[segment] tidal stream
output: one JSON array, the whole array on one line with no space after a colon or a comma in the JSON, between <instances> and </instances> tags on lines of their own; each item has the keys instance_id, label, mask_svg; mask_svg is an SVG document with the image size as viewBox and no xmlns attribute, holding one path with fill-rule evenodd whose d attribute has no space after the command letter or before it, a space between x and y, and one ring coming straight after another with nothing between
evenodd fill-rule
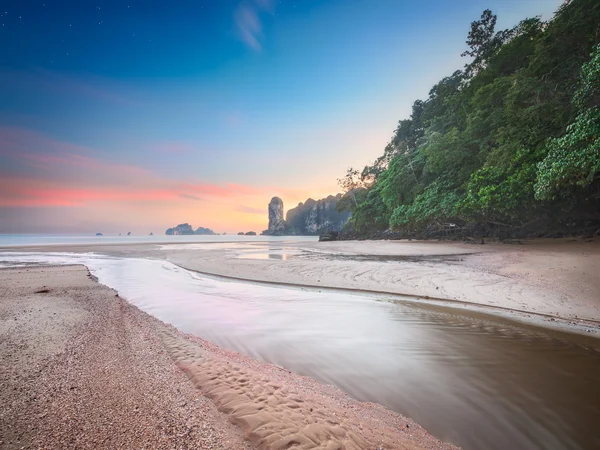
<instances>
[{"instance_id":1,"label":"tidal stream","mask_svg":"<svg viewBox=\"0 0 600 450\"><path fill-rule=\"evenodd\" d=\"M0 262L82 263L87 265L100 282L113 288L128 301L161 320L220 345L337 386L359 400L377 402L413 419L438 438L468 449L600 449L600 339L531 326L494 316L401 300L383 295L355 294L332 290L291 288L232 281L196 274L161 260L115 258L89 254L64 254L0 253Z\"/></svg>"}]
</instances>

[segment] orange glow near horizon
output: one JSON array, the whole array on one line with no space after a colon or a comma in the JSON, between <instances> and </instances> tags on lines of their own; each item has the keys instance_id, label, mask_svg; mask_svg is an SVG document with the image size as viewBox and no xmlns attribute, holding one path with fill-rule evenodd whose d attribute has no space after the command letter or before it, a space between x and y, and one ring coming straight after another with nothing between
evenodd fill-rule
<instances>
[{"instance_id":1,"label":"orange glow near horizon","mask_svg":"<svg viewBox=\"0 0 600 450\"><path fill-rule=\"evenodd\" d=\"M262 231L268 226L267 204L274 195L283 198L286 211L311 197L317 199L333 193L327 186L320 188L305 187L301 189L246 185L234 183L215 184L194 180L181 181L158 175L144 168L96 159L90 149L56 141L41 134L14 128L3 128L0 143L0 155L21 169L21 173L0 173L0 207L7 211L41 210L50 229L59 229L62 220L77 226L80 222L82 232L100 228L107 232L129 229L146 232L148 228L159 234L164 229L186 222L195 227L209 227L217 232Z\"/></svg>"}]
</instances>

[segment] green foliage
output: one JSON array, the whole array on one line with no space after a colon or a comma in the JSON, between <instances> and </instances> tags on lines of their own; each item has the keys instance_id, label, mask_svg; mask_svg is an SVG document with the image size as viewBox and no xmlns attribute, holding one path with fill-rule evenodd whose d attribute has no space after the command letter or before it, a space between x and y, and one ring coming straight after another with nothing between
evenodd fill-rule
<instances>
[{"instance_id":1,"label":"green foliage","mask_svg":"<svg viewBox=\"0 0 600 450\"><path fill-rule=\"evenodd\" d=\"M360 232L366 232L376 230L385 230L389 225L389 218L390 216L389 209L382 199L379 185L376 185L367 192L364 200L356 207L350 220L351 224L355 231Z\"/></svg>"},{"instance_id":2,"label":"green foliage","mask_svg":"<svg viewBox=\"0 0 600 450\"><path fill-rule=\"evenodd\" d=\"M450 189L451 183L445 183L441 180L437 180L428 186L422 194L419 194L411 204L398 206L393 212L390 219L390 224L393 229L409 229L422 228L428 224L434 222L446 222L456 218L458 214L458 207L463 195Z\"/></svg>"},{"instance_id":3,"label":"green foliage","mask_svg":"<svg viewBox=\"0 0 600 450\"><path fill-rule=\"evenodd\" d=\"M472 58L462 71L456 71L433 86L427 99L415 101L410 118L400 121L382 156L361 172L350 170L341 183L349 196L344 206L352 210L352 225L361 232L390 228L400 230L420 230L431 224L452 221L523 226L544 217L549 227L593 217L600 219L600 45L600 2L596 0L572 0L563 4L550 22L542 22L539 17L526 19L510 30L495 31L496 17L488 9L472 24L467 40L468 49L463 55Z\"/></svg>"},{"instance_id":4,"label":"green foliage","mask_svg":"<svg viewBox=\"0 0 600 450\"><path fill-rule=\"evenodd\" d=\"M534 202L533 189L536 174L535 167L531 162L534 158L523 151L518 151L508 166L498 166L488 165L476 171L471 175L466 191L466 196L460 207L461 215L466 218L481 221L488 221L504 223L529 219L531 214L535 214L536 206Z\"/></svg>"},{"instance_id":5,"label":"green foliage","mask_svg":"<svg viewBox=\"0 0 600 450\"><path fill-rule=\"evenodd\" d=\"M573 188L581 188L586 187L593 183L600 171L600 105L600 50L600 45L598 45L591 56L591 60L583 66L581 86L574 96L573 102L579 112L573 123L568 126L564 135L557 138L553 138L548 141L548 153L544 160L538 164L538 180L535 187L536 197L542 199L552 199L558 196L568 196L573 195Z\"/></svg>"}]
</instances>

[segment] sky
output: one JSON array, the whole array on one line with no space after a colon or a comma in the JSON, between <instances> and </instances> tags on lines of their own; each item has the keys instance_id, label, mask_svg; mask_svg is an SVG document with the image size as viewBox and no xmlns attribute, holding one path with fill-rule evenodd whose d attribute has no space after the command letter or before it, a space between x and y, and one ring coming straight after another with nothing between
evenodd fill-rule
<instances>
[{"instance_id":1,"label":"sky","mask_svg":"<svg viewBox=\"0 0 600 450\"><path fill-rule=\"evenodd\" d=\"M339 192L337 181L349 166L361 168L380 155L399 121L409 116L413 101L426 98L430 88L440 79L463 67L466 61L461 57L470 25L487 7L498 15L498 29L510 27L529 16L551 17L563 0L278 0L74 0L0 0L0 233L163 233L166 228L185 222L220 232L261 231L267 227L267 205L272 196L282 197L286 211L309 198L317 199Z\"/></svg>"}]
</instances>

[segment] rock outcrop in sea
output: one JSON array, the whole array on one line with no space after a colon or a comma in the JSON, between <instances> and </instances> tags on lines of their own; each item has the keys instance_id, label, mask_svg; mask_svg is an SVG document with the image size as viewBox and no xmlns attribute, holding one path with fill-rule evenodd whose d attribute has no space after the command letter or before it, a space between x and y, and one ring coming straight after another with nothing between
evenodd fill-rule
<instances>
[{"instance_id":1,"label":"rock outcrop in sea","mask_svg":"<svg viewBox=\"0 0 600 450\"><path fill-rule=\"evenodd\" d=\"M167 235L214 235L216 234L213 230L203 227L199 227L195 232L191 225L187 223L184 223L172 228L168 228L165 233Z\"/></svg>"},{"instance_id":2,"label":"rock outcrop in sea","mask_svg":"<svg viewBox=\"0 0 600 450\"><path fill-rule=\"evenodd\" d=\"M286 223L284 219L283 206L283 201L278 197L273 197L270 202L268 206L268 215L269 221L267 230L262 233L268 235L274 235L274 236L286 234Z\"/></svg>"},{"instance_id":3,"label":"rock outcrop in sea","mask_svg":"<svg viewBox=\"0 0 600 450\"><path fill-rule=\"evenodd\" d=\"M216 235L216 233L211 229L203 227L198 227L195 232L196 235Z\"/></svg>"}]
</instances>

